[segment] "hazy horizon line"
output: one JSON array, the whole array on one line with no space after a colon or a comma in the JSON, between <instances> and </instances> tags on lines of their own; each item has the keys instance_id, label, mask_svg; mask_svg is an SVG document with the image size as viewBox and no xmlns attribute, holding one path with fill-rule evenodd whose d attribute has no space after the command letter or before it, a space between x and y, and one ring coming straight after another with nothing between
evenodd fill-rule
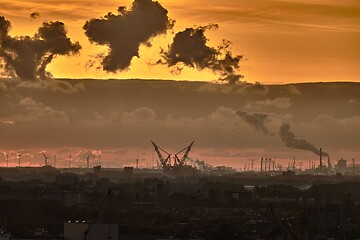
<instances>
[{"instance_id":1,"label":"hazy horizon line","mask_svg":"<svg viewBox=\"0 0 360 240\"><path fill-rule=\"evenodd\" d=\"M57 80L64 81L74 80L85 81L97 80L104 81L153 81L176 82L182 82L203 83L207 83L219 85L230 86L234 86L244 84L251 84L256 85L254 84L269 85L281 85L304 84L320 84L333 83L331 84L338 83L360 83L360 80L356 81L345 80L329 81L306 81L296 82L298 81L290 82L275 82L247 81L243 81L236 84L230 84L223 82L219 80L209 80L211 81L203 80L205 81L200 80L178 79L173 79L157 78L159 79L151 78L53 78L49 79L42 79L45 81ZM12 79L21 80L23 79L17 78L5 77L1 77L0 80L8 80ZM23 80L26 81L42 81L42 80L38 79L36 80Z\"/></svg>"}]
</instances>

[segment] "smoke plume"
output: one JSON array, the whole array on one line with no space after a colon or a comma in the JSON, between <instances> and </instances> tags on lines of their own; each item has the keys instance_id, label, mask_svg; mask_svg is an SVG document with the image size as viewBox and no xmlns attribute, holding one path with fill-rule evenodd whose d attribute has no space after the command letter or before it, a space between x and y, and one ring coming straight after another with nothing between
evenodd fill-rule
<instances>
[{"instance_id":1,"label":"smoke plume","mask_svg":"<svg viewBox=\"0 0 360 240\"><path fill-rule=\"evenodd\" d=\"M187 158L187 162L191 164L190 165L196 168L197 169L202 171L209 172L215 169L214 168L212 165L211 165L202 160L197 159Z\"/></svg>"},{"instance_id":2,"label":"smoke plume","mask_svg":"<svg viewBox=\"0 0 360 240\"><path fill-rule=\"evenodd\" d=\"M261 131L266 135L270 135L273 136L274 134L273 132L267 124L271 122L277 122L282 121L278 131L278 134L284 144L289 148L306 150L310 151L319 156L320 154L320 149L316 147L311 143L304 139L299 139L294 133L290 131L290 124L283 121L268 114L264 113L250 113L240 110L235 113L243 120L255 128L256 130ZM328 157L329 155L323 152L323 157ZM280 125L275 124L278 126Z\"/></svg>"},{"instance_id":3,"label":"smoke plume","mask_svg":"<svg viewBox=\"0 0 360 240\"><path fill-rule=\"evenodd\" d=\"M292 132L290 130L290 124L286 123L283 123L280 128L279 131L279 135L282 141L286 146L290 148L306 150L310 151L319 156L320 156L320 150L311 143L304 139L298 139L296 135ZM323 156L325 157L329 156L327 153L323 152Z\"/></svg>"},{"instance_id":4,"label":"smoke plume","mask_svg":"<svg viewBox=\"0 0 360 240\"><path fill-rule=\"evenodd\" d=\"M246 122L252 126L255 127L256 130L260 130L261 131L266 135L273 135L273 134L268 128L266 125L267 122L271 121L271 120L268 114L262 113L250 113L243 111L239 110L235 113L239 116Z\"/></svg>"},{"instance_id":5,"label":"smoke plume","mask_svg":"<svg viewBox=\"0 0 360 240\"><path fill-rule=\"evenodd\" d=\"M130 66L133 57L139 57L139 48L141 44L150 45L150 40L156 36L165 33L168 29L172 29L174 24L173 20L169 19L167 10L161 6L158 2L150 0L135 0L130 10L128 10L124 7L119 7L118 14L109 13L102 18L88 20L83 27L86 35L91 42L103 45L107 45L109 48L109 54L102 59L102 66L105 71L113 72L125 70Z\"/></svg>"},{"instance_id":6,"label":"smoke plume","mask_svg":"<svg viewBox=\"0 0 360 240\"><path fill-rule=\"evenodd\" d=\"M220 80L230 83L238 83L243 76L239 72L240 68L239 64L242 59L242 56L234 56L229 49L230 45L230 41L223 40L222 45L215 47L211 47L207 45L208 40L205 35L205 31L218 28L217 24L213 24L206 26L202 26L195 28L188 28L183 31L176 33L176 34L171 45L169 45L168 50L161 50L162 58L156 63L160 64L164 64L170 67L175 67L179 73L184 66L195 68L199 70L208 69L212 70L215 74L220 74Z\"/></svg>"},{"instance_id":7,"label":"smoke plume","mask_svg":"<svg viewBox=\"0 0 360 240\"><path fill-rule=\"evenodd\" d=\"M67 36L67 32L64 23L58 21L54 22L44 22L33 37L28 36L14 37L9 36L9 31L11 27L11 23L2 16L0 16L0 59L4 62L3 67L6 73L10 76L28 80L44 79L52 76L46 69L47 65L58 55L69 55L78 53L81 48L80 44L77 42L73 43Z\"/></svg>"}]
</instances>

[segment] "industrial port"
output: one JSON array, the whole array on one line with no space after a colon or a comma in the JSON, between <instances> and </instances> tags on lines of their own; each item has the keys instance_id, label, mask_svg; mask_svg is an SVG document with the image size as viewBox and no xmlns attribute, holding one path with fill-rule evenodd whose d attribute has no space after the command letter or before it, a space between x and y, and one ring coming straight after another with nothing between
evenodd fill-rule
<instances>
[{"instance_id":1,"label":"industrial port","mask_svg":"<svg viewBox=\"0 0 360 240\"><path fill-rule=\"evenodd\" d=\"M360 240L360 0L209 0L181 1L171 0L75 0L1 0L0 5L0 240Z\"/></svg>"},{"instance_id":2,"label":"industrial port","mask_svg":"<svg viewBox=\"0 0 360 240\"><path fill-rule=\"evenodd\" d=\"M86 167L78 168L71 165L72 156L69 156L69 168L57 168L50 166L47 154L43 151L44 167L31 167L21 166L0 168L0 240L21 239L61 239L70 240L97 239L130 239L257 239L310 240L331 239L360 239L360 196L358 190L360 186L360 165L353 159L349 162L341 158L335 164L331 164L330 157L324 158L322 149L319 149L319 162L309 162L307 168L293 158L286 167L276 163L276 158L258 157L259 167L254 167L255 159L240 169L223 166L212 166L203 161L191 159L191 152L194 142L174 154L170 153L151 140L152 147L157 156L158 167L150 168L140 168L138 158L134 159L134 165L121 168L106 168L98 164L90 167L90 153L86 158Z\"/></svg>"}]
</instances>

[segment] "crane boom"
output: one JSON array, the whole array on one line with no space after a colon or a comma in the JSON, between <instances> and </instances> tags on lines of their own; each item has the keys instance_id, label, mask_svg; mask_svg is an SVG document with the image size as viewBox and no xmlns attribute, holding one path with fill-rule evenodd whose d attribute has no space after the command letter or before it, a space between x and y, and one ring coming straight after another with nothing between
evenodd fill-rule
<instances>
[{"instance_id":1,"label":"crane boom","mask_svg":"<svg viewBox=\"0 0 360 240\"><path fill-rule=\"evenodd\" d=\"M153 141L151 141L157 154L160 161L163 167L169 166L170 165L169 161L170 163L170 157L171 155L166 151L160 147L156 145ZM160 151L162 151L168 155L165 160Z\"/></svg>"},{"instance_id":2,"label":"crane boom","mask_svg":"<svg viewBox=\"0 0 360 240\"><path fill-rule=\"evenodd\" d=\"M101 223L102 223L106 210L108 206L108 203L110 199L112 193L112 189L109 189L106 196L105 197L102 202L100 206L100 207L97 218L96 223L100 224Z\"/></svg>"},{"instance_id":3,"label":"crane boom","mask_svg":"<svg viewBox=\"0 0 360 240\"><path fill-rule=\"evenodd\" d=\"M186 147L177 153L175 155L175 164L178 165L184 165L186 160L188 157L188 155L191 150L191 148L194 143L194 140L190 145ZM184 151L185 151L185 152L182 158L180 159L179 160L178 154L182 152Z\"/></svg>"},{"instance_id":4,"label":"crane boom","mask_svg":"<svg viewBox=\"0 0 360 240\"><path fill-rule=\"evenodd\" d=\"M282 222L284 226L291 236L293 240L304 240L301 236L296 228L296 225L293 220L295 219L293 218L284 218L283 217Z\"/></svg>"},{"instance_id":5,"label":"crane boom","mask_svg":"<svg viewBox=\"0 0 360 240\"><path fill-rule=\"evenodd\" d=\"M103 219L106 211L110 206L109 205L110 199L112 195L113 188L110 188L108 191L99 208L97 217L95 223L95 224L99 224L103 223ZM83 235L82 240L88 240L88 235L92 229L92 225L94 224L89 223L91 224L88 224L87 229L84 231ZM108 237L107 239L109 239Z\"/></svg>"}]
</instances>

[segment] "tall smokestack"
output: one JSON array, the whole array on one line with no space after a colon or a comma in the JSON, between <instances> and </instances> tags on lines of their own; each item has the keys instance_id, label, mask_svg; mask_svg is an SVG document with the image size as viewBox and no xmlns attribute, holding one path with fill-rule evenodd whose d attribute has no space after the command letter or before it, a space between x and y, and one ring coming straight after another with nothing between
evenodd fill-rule
<instances>
[{"instance_id":1,"label":"tall smokestack","mask_svg":"<svg viewBox=\"0 0 360 240\"><path fill-rule=\"evenodd\" d=\"M322 173L322 148L320 148L320 164L319 169L320 167L320 173Z\"/></svg>"},{"instance_id":2,"label":"tall smokestack","mask_svg":"<svg viewBox=\"0 0 360 240\"><path fill-rule=\"evenodd\" d=\"M261 173L263 170L263 158L261 158Z\"/></svg>"},{"instance_id":3,"label":"tall smokestack","mask_svg":"<svg viewBox=\"0 0 360 240\"><path fill-rule=\"evenodd\" d=\"M269 159L265 158L265 173L267 170L267 164L268 160Z\"/></svg>"},{"instance_id":4,"label":"tall smokestack","mask_svg":"<svg viewBox=\"0 0 360 240\"><path fill-rule=\"evenodd\" d=\"M273 159L269 158L268 163L268 171L271 171L271 166L272 160Z\"/></svg>"},{"instance_id":5,"label":"tall smokestack","mask_svg":"<svg viewBox=\"0 0 360 240\"><path fill-rule=\"evenodd\" d=\"M332 174L331 173L331 168L332 170L330 158L328 155L328 175Z\"/></svg>"},{"instance_id":6,"label":"tall smokestack","mask_svg":"<svg viewBox=\"0 0 360 240\"><path fill-rule=\"evenodd\" d=\"M353 167L353 175L355 175L356 167L355 160L354 156L352 159Z\"/></svg>"}]
</instances>

